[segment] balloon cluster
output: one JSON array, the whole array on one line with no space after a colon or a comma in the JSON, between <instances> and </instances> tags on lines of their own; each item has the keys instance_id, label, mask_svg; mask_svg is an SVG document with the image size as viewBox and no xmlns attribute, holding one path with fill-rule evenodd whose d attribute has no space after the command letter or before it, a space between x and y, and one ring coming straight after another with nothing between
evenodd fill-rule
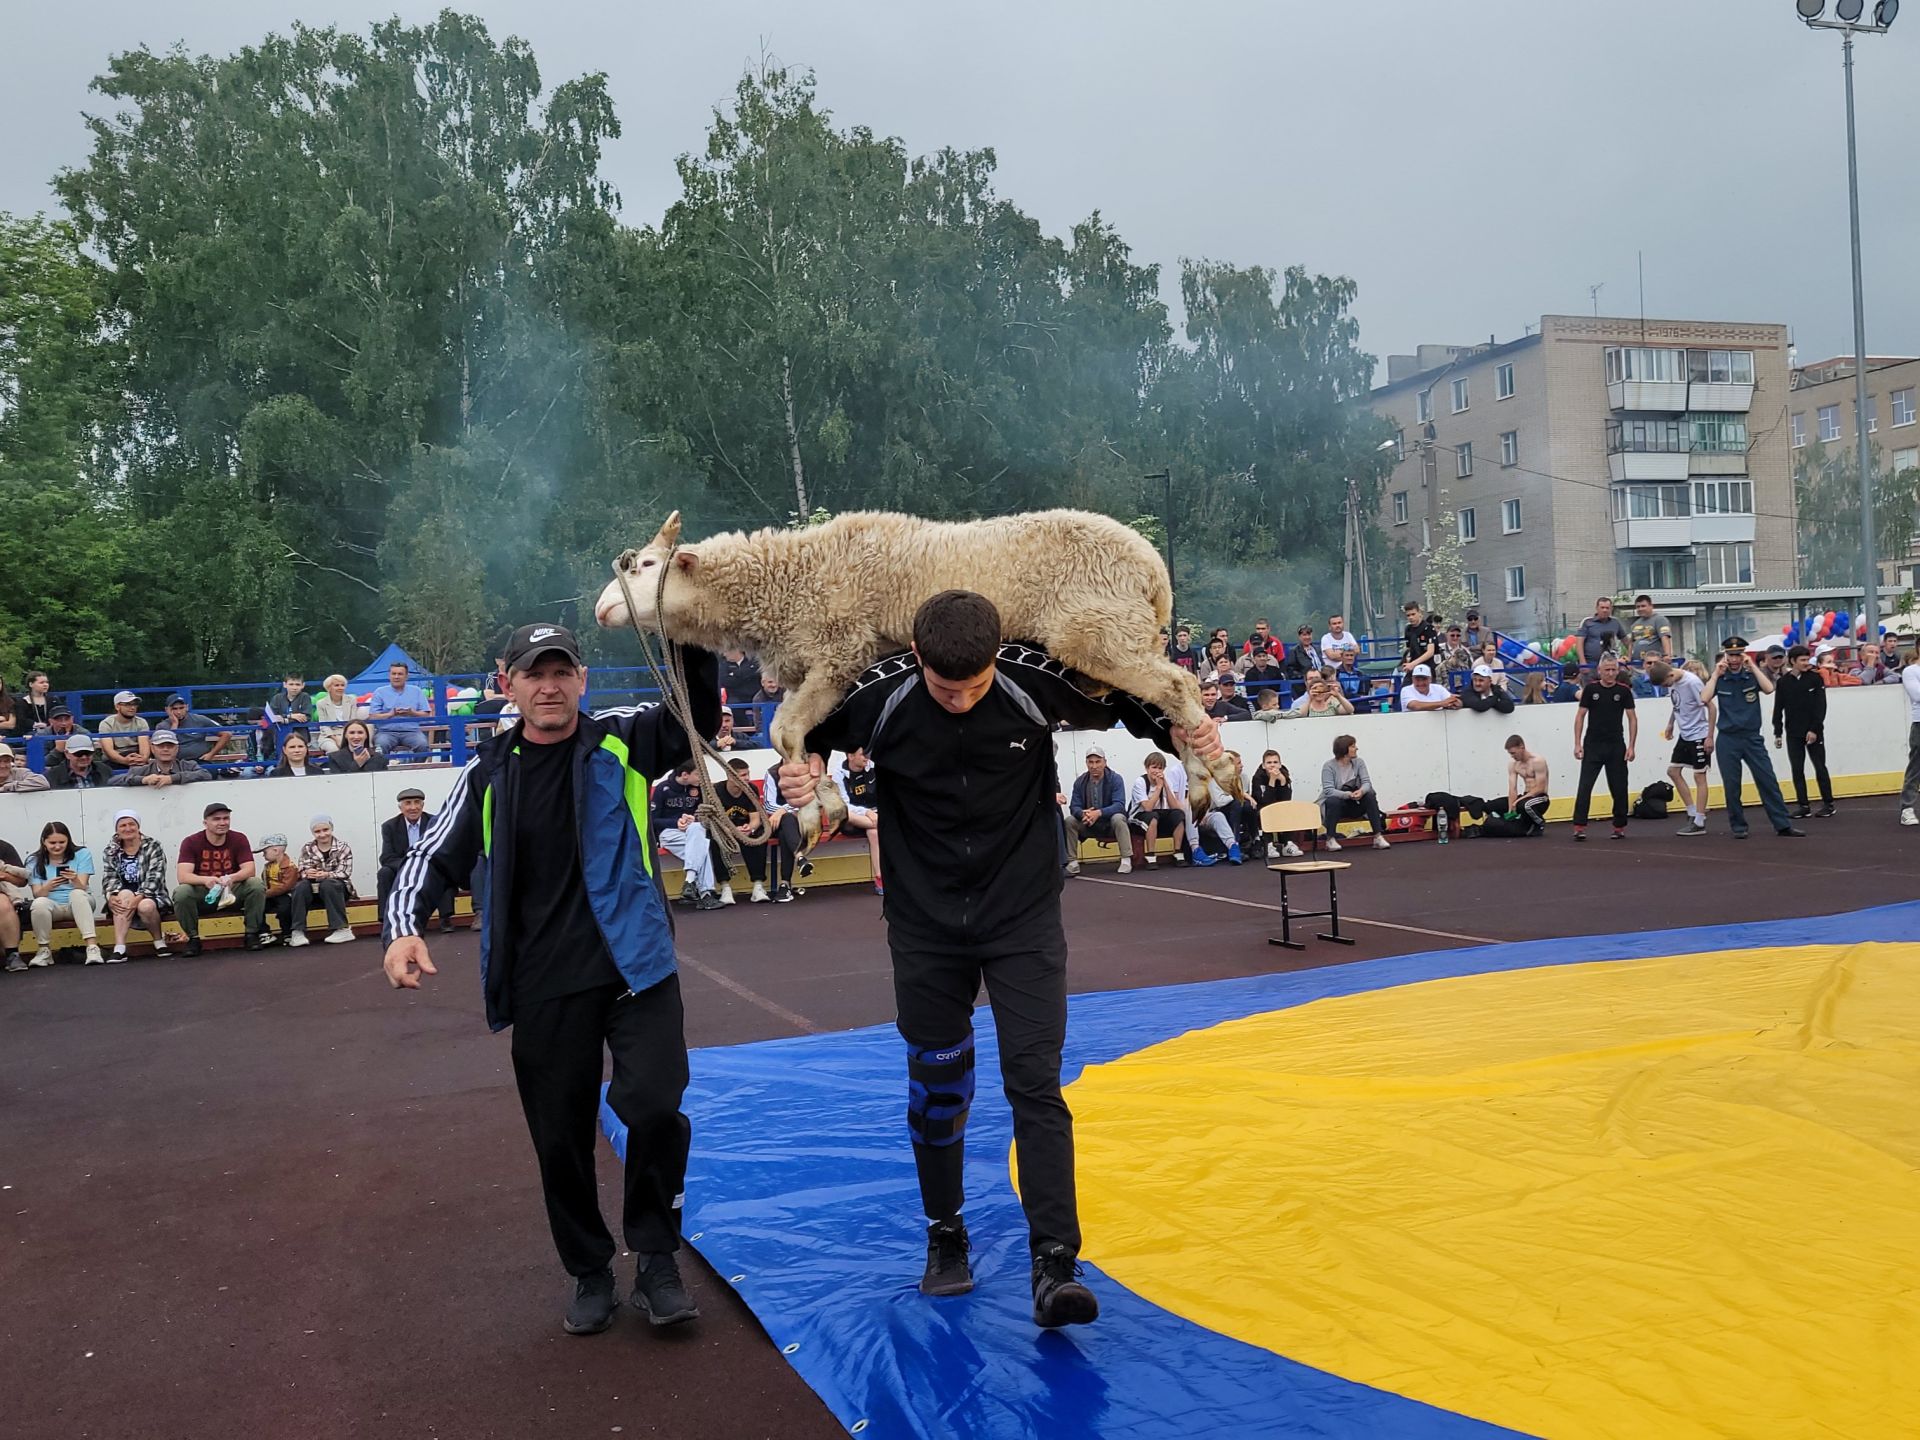
<instances>
[{"instance_id":1,"label":"balloon cluster","mask_svg":"<svg viewBox=\"0 0 1920 1440\"><path fill-rule=\"evenodd\" d=\"M1570 659L1579 660L1582 653L1580 635L1570 634L1553 643L1549 652L1554 660L1563 663Z\"/></svg>"},{"instance_id":2,"label":"balloon cluster","mask_svg":"<svg viewBox=\"0 0 1920 1440\"><path fill-rule=\"evenodd\" d=\"M1803 625L1797 622L1783 626L1781 633L1789 644L1805 642L1810 643L1830 638L1850 637L1866 639L1866 623L1864 619L1857 619L1845 611L1830 610L1809 617ZM1883 634L1887 628L1882 625Z\"/></svg>"}]
</instances>

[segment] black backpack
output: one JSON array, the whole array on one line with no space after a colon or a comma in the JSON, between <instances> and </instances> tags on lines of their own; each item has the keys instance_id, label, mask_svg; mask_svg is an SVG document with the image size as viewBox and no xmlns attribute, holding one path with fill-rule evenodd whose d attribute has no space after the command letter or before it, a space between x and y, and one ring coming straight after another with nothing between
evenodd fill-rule
<instances>
[{"instance_id":1,"label":"black backpack","mask_svg":"<svg viewBox=\"0 0 1920 1440\"><path fill-rule=\"evenodd\" d=\"M1647 820L1665 819L1669 813L1669 803L1675 793L1671 784L1665 781L1656 781L1645 787L1632 808L1632 818Z\"/></svg>"}]
</instances>

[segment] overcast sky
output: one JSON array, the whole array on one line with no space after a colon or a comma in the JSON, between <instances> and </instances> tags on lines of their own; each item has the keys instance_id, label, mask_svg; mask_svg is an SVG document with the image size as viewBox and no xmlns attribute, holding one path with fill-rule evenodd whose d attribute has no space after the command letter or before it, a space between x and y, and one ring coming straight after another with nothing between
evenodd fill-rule
<instances>
[{"instance_id":1,"label":"overcast sky","mask_svg":"<svg viewBox=\"0 0 1920 1440\"><path fill-rule=\"evenodd\" d=\"M916 153L947 145L996 149L999 190L1059 233L1097 207L1168 280L1182 255L1312 269L1355 277L1363 344L1378 356L1428 343L1516 337L1543 312L1586 312L1596 282L1603 313L1637 313L1636 252L1644 251L1647 315L1789 323L1804 361L1852 350L1840 40L1799 26L1791 0L1268 0L1246 4L1063 0L946 4L739 0L613 6L565 0L491 0L477 6L497 37L516 33L532 43L547 83L604 68L626 132L605 161L631 223L653 223L675 193L674 156L699 145L710 114L761 48L817 73L821 98L840 121L899 136ZM10 3L0 76L0 209L50 209L49 176L85 157L88 84L113 50L183 44L194 52L228 52L296 19L356 28L392 13L423 20L438 6L333 0L107 0L31 7ZM1920 129L1920 5L1888 35L1858 42L1868 346L1876 353L1920 353L1920 191L1913 152Z\"/></svg>"}]
</instances>

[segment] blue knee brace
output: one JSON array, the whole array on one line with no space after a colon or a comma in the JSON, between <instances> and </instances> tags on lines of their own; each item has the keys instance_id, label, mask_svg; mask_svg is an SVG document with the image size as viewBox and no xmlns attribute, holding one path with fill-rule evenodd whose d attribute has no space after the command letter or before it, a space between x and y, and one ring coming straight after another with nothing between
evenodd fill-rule
<instances>
[{"instance_id":1,"label":"blue knee brace","mask_svg":"<svg viewBox=\"0 0 1920 1440\"><path fill-rule=\"evenodd\" d=\"M975 1089L974 1038L970 1035L955 1046L938 1049L908 1046L908 1127L914 1143L936 1147L954 1144L962 1138Z\"/></svg>"}]
</instances>

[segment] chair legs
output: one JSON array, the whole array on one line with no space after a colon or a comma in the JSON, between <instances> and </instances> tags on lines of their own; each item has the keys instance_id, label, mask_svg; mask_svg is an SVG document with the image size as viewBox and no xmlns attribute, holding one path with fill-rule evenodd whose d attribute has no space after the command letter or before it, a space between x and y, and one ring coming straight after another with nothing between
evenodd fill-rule
<instances>
[{"instance_id":1,"label":"chair legs","mask_svg":"<svg viewBox=\"0 0 1920 1440\"><path fill-rule=\"evenodd\" d=\"M1317 938L1334 943L1351 946L1355 941L1339 932L1337 889L1337 870L1326 871L1329 888L1329 909L1292 912L1288 887L1289 873L1280 869L1281 896L1282 936L1269 938L1269 944L1297 950L1305 950L1305 944L1291 939L1291 921L1295 918L1329 918L1331 923L1330 932L1319 932Z\"/></svg>"}]
</instances>

